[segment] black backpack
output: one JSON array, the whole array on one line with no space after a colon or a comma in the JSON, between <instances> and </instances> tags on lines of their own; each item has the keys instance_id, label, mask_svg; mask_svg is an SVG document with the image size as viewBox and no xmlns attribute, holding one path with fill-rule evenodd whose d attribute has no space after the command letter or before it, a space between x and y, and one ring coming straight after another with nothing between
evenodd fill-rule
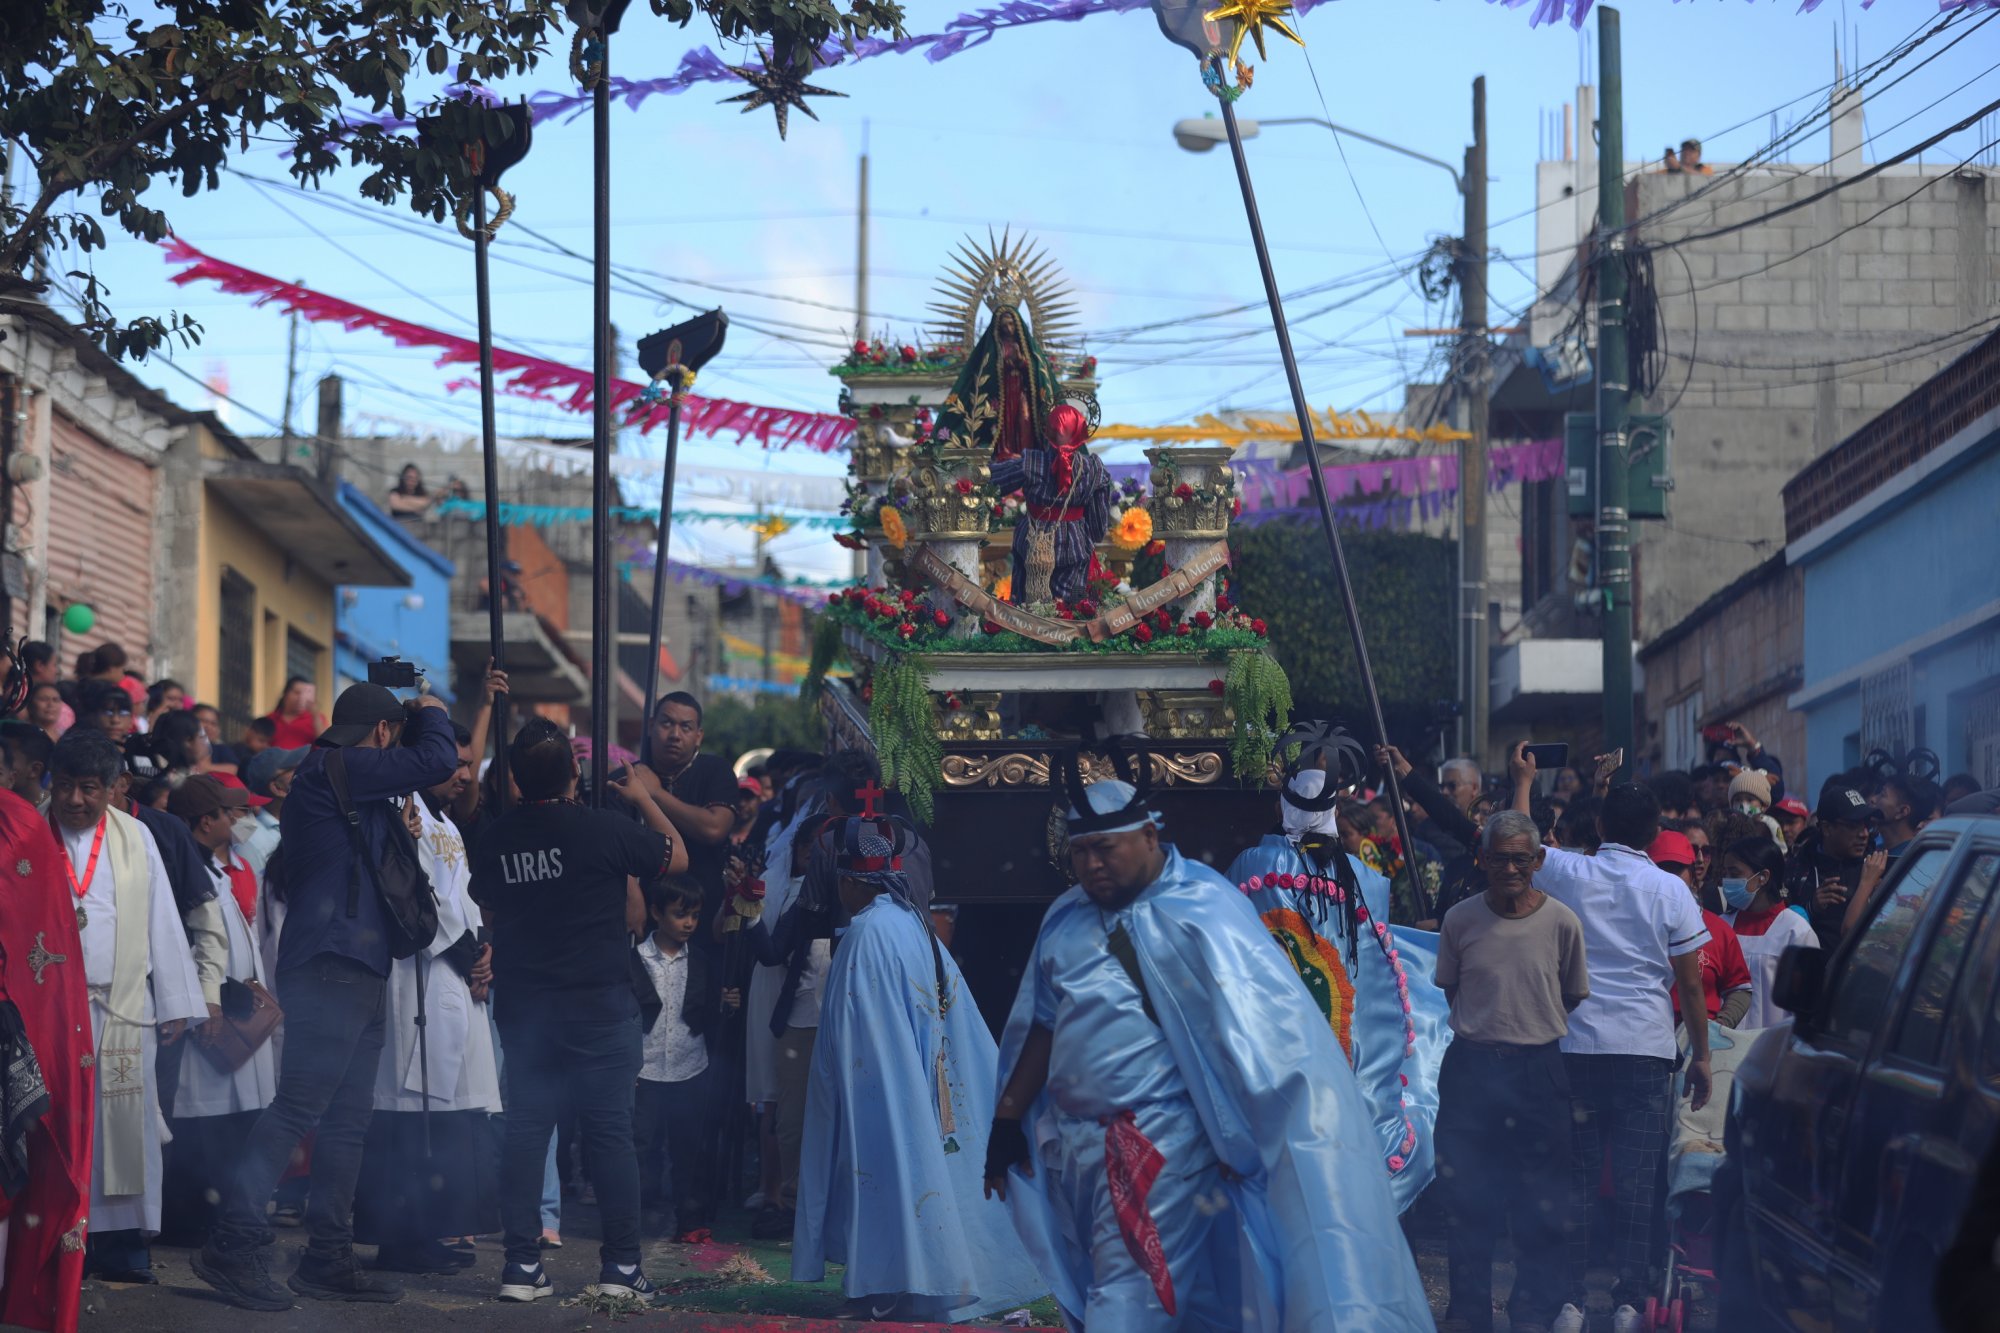
<instances>
[{"instance_id":1,"label":"black backpack","mask_svg":"<svg viewBox=\"0 0 2000 1333\"><path fill-rule=\"evenodd\" d=\"M361 873L367 874L382 904L388 945L392 959L410 958L433 943L439 926L435 893L420 860L415 840L402 818L389 820L382 861L379 865L369 854L359 814L350 800L342 748L330 749L324 766L340 813L347 825L356 867L350 869L347 914L351 917L358 913Z\"/></svg>"}]
</instances>

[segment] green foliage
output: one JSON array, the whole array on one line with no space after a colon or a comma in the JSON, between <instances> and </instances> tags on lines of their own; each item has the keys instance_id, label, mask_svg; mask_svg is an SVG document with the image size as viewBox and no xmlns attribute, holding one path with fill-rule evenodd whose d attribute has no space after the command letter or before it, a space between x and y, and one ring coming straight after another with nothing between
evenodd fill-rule
<instances>
[{"instance_id":1,"label":"green foliage","mask_svg":"<svg viewBox=\"0 0 2000 1333\"><path fill-rule=\"evenodd\" d=\"M105 245L105 228L88 212L63 206L76 193L94 194L95 210L133 236L156 243L172 229L152 187L164 181L188 196L216 188L232 152L247 153L252 137L289 146L291 174L312 186L342 165L366 170L359 193L388 205L406 197L414 210L442 221L453 211L469 179L460 145L480 136L497 143L507 131L499 113L472 106L452 106L440 137L421 145L414 134L342 122L343 106L408 117L442 78L477 83L531 70L543 61L564 68L569 44L561 0L286 0L167 0L130 8L119 0L39 0L0 5L0 133L26 152L36 185L0 213L0 277L20 274L35 254L86 254ZM901 34L901 8L892 0L649 0L655 15L686 25L699 9L725 41L768 39L778 58L802 66L827 39ZM80 271L85 329L115 355L143 355L173 338L195 341L200 327L182 314L118 321L84 264ZM623 32L645 19L627 14Z\"/></svg>"},{"instance_id":2,"label":"green foliage","mask_svg":"<svg viewBox=\"0 0 2000 1333\"><path fill-rule=\"evenodd\" d=\"M1238 601L1268 623L1270 648L1290 678L1298 716L1338 721L1367 738L1372 728L1329 555L1317 525L1275 522L1232 530L1231 542ZM1411 533L1343 531L1342 538L1378 689L1392 735L1423 730L1437 702L1456 697L1452 586L1455 564L1453 543Z\"/></svg>"},{"instance_id":3,"label":"green foliage","mask_svg":"<svg viewBox=\"0 0 2000 1333\"><path fill-rule=\"evenodd\" d=\"M843 636L841 623L831 616L822 614L814 618L812 641L808 668L800 684L800 697L808 703L816 702L823 691L825 676L834 663L843 656Z\"/></svg>"},{"instance_id":4,"label":"green foliage","mask_svg":"<svg viewBox=\"0 0 2000 1333\"><path fill-rule=\"evenodd\" d=\"M1293 695L1285 671L1264 652L1249 651L1230 653L1224 683L1224 700L1235 715L1235 733L1230 747L1234 771L1240 781L1263 783L1277 740L1289 726Z\"/></svg>"},{"instance_id":5,"label":"green foliage","mask_svg":"<svg viewBox=\"0 0 2000 1333\"><path fill-rule=\"evenodd\" d=\"M796 698L761 694L747 698L735 695L715 695L705 703L703 725L703 750L732 761L747 751L766 746L817 751L824 748L824 725L816 709Z\"/></svg>"},{"instance_id":6,"label":"green foliage","mask_svg":"<svg viewBox=\"0 0 2000 1333\"><path fill-rule=\"evenodd\" d=\"M903 793L920 822L929 823L933 813L932 791L940 780L943 751L929 687L929 669L916 657L890 655L877 664L873 673L870 727L884 783Z\"/></svg>"}]
</instances>

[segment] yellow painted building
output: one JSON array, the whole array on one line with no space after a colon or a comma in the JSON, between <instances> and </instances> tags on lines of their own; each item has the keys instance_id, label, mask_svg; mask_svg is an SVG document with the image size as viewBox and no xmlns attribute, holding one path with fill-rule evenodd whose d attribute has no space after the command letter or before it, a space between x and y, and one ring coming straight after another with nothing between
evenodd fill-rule
<instances>
[{"instance_id":1,"label":"yellow painted building","mask_svg":"<svg viewBox=\"0 0 2000 1333\"><path fill-rule=\"evenodd\" d=\"M175 445L178 513L172 516L174 554L196 573L187 620L191 630L176 661L193 664L186 683L194 697L218 706L226 739L234 740L248 720L272 711L289 676L303 676L315 682L317 712L329 713L334 695L334 653L339 585L407 586L410 576L331 497L312 474L288 464L264 462L211 414L193 414Z\"/></svg>"}]
</instances>

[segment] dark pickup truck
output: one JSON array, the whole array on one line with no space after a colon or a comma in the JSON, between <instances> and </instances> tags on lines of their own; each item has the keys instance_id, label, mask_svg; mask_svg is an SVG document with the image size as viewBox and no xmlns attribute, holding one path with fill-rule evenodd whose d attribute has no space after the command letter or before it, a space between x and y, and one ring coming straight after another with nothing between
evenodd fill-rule
<instances>
[{"instance_id":1,"label":"dark pickup truck","mask_svg":"<svg viewBox=\"0 0 2000 1333\"><path fill-rule=\"evenodd\" d=\"M1901 857L1855 931L1832 953L1794 948L1781 960L1773 997L1795 1017L1761 1038L1737 1074L1727 1132L1727 1159L1715 1183L1722 1330L1928 1331L1941 1327L1933 1292L1939 1260L1951 1248L2000 1115L2000 894L2000 816L1944 818L1926 829Z\"/></svg>"}]
</instances>

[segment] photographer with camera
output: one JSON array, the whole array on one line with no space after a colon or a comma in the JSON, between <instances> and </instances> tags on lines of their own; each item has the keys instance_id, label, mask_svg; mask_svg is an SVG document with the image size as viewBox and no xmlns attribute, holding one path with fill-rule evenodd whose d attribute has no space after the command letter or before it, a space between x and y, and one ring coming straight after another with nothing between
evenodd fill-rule
<instances>
[{"instance_id":1,"label":"photographer with camera","mask_svg":"<svg viewBox=\"0 0 2000 1333\"><path fill-rule=\"evenodd\" d=\"M196 1274L241 1308L271 1311L291 1308L293 1292L329 1300L394 1302L402 1289L359 1268L352 1251L352 1203L384 1035L385 998L393 950L408 932L385 899L391 885L428 895L428 886L393 872L414 866L414 848L392 799L447 781L460 762L453 727L441 701L427 693L403 703L382 684L353 684L339 696L329 725L295 771L281 818L282 843L266 873L281 876L287 910L276 965L277 999L287 1018L277 1093L244 1146L238 1166L223 1195L216 1230L192 1263ZM299 1143L316 1125L306 1250L286 1289L271 1278L266 1204Z\"/></svg>"}]
</instances>

